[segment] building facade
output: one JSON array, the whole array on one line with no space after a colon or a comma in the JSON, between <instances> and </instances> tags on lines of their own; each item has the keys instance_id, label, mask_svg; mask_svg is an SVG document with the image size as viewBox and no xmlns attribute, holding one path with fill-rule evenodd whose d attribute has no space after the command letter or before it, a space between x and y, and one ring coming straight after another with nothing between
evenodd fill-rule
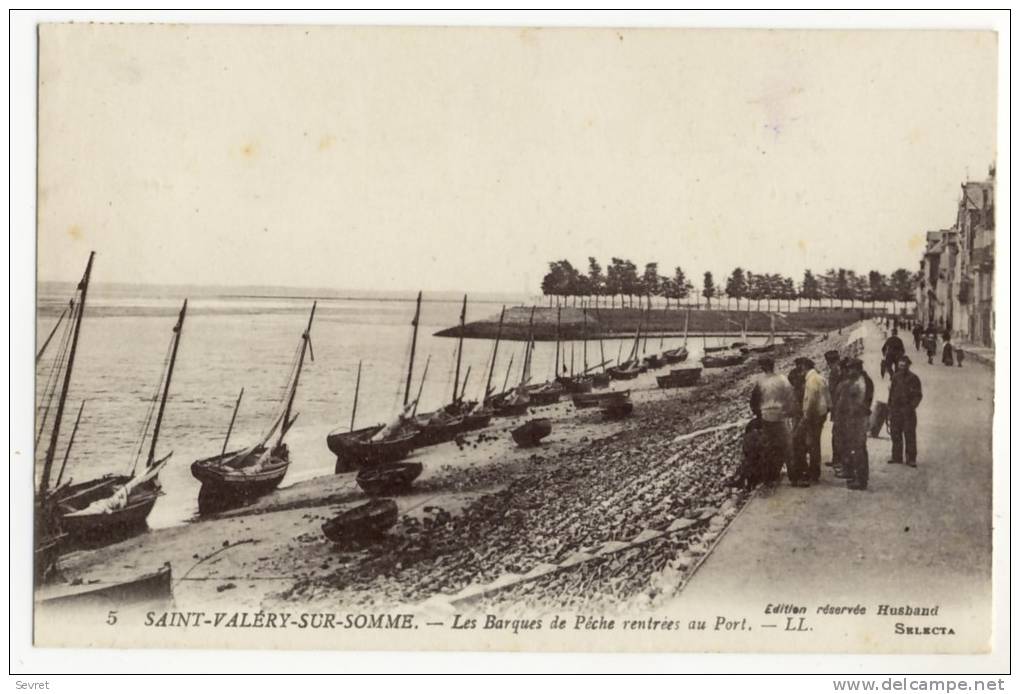
<instances>
[{"instance_id":1,"label":"building facade","mask_svg":"<svg viewBox=\"0 0 1020 694\"><path fill-rule=\"evenodd\" d=\"M969 181L962 184L955 222L951 228L927 232L925 249L920 264L917 288L917 319L924 325L933 325L941 331L950 330L955 337L986 347L994 346L994 290L995 172L994 166L985 181Z\"/></svg>"}]
</instances>

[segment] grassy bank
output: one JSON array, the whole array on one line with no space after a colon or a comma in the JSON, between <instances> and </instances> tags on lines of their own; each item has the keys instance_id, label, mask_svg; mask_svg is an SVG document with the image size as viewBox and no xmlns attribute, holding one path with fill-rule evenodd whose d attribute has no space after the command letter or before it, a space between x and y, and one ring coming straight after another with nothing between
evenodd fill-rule
<instances>
[{"instance_id":1,"label":"grassy bank","mask_svg":"<svg viewBox=\"0 0 1020 694\"><path fill-rule=\"evenodd\" d=\"M536 307L534 311L533 331L536 340L554 340L557 333L557 312L559 312L559 332L561 339L582 339L586 332L589 338L610 337L633 334L641 324L644 331L656 334L679 335L683 334L686 312L679 310L654 309L647 311L634 308L594 309ZM698 309L689 311L689 331L690 335L739 333L746 320L748 334L767 334L774 314L777 334L823 333L839 329L861 319L861 311L835 310L776 313ZM508 340L523 340L528 339L532 308L521 306L506 309L501 336ZM494 339L499 329L498 315L484 320L467 323L464 327L464 337ZM459 337L461 327L455 326L436 332L439 337Z\"/></svg>"}]
</instances>

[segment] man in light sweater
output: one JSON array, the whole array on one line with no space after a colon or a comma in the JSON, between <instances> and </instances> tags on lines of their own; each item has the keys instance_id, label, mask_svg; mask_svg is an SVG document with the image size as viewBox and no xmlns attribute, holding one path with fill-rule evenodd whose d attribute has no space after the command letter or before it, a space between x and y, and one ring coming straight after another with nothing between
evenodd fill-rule
<instances>
[{"instance_id":1,"label":"man in light sweater","mask_svg":"<svg viewBox=\"0 0 1020 694\"><path fill-rule=\"evenodd\" d=\"M764 454L767 461L767 483L773 487L779 482L783 466L791 459L789 419L794 413L794 390L786 376L775 373L775 364L772 358L768 356L759 358L759 364L763 374L752 390L750 401L750 408L755 415L762 420L762 432L765 450Z\"/></svg>"},{"instance_id":2,"label":"man in light sweater","mask_svg":"<svg viewBox=\"0 0 1020 694\"><path fill-rule=\"evenodd\" d=\"M808 458L806 478L808 482L817 483L821 475L821 446L820 439L825 420L831 408L830 392L827 380L816 369L813 360L802 357L801 364L806 371L802 407L801 430Z\"/></svg>"}]
</instances>

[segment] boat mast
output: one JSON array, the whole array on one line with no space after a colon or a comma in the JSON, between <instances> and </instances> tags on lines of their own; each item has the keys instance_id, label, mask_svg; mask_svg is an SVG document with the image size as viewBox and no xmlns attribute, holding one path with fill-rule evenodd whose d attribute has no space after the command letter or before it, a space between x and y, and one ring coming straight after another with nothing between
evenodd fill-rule
<instances>
[{"instance_id":1,"label":"boat mast","mask_svg":"<svg viewBox=\"0 0 1020 694\"><path fill-rule=\"evenodd\" d=\"M416 309L414 317L412 321L413 330L409 364L406 380L404 399L403 403L405 407L408 403L415 355L416 343L422 297L421 291L419 291L416 304Z\"/></svg>"},{"instance_id":2,"label":"boat mast","mask_svg":"<svg viewBox=\"0 0 1020 694\"><path fill-rule=\"evenodd\" d=\"M225 455L228 444L240 405L244 392L244 388L242 387L237 398L230 422L225 437L221 453L221 457Z\"/></svg>"},{"instance_id":3,"label":"boat mast","mask_svg":"<svg viewBox=\"0 0 1020 694\"><path fill-rule=\"evenodd\" d=\"M314 300L310 315L306 329L302 335L302 345L295 373L283 418L281 424L280 434L277 443L277 447L281 446L285 435L293 422L290 417L291 410L295 399L301 372L306 351L310 350L310 332L317 304ZM314 353L310 356L314 361Z\"/></svg>"},{"instance_id":4,"label":"boat mast","mask_svg":"<svg viewBox=\"0 0 1020 694\"><path fill-rule=\"evenodd\" d=\"M83 315L86 303L85 301L95 252L90 253L84 275L79 285L81 293L67 362L50 440L45 456L40 486L40 492L45 495L48 490L51 472L57 445L63 412L65 406L70 384Z\"/></svg>"},{"instance_id":5,"label":"boat mast","mask_svg":"<svg viewBox=\"0 0 1020 694\"><path fill-rule=\"evenodd\" d=\"M492 359L486 382L483 398L483 404L489 397L492 377L496 363L497 355L501 337L505 311L505 304L501 310L500 318L497 330L497 335L492 355Z\"/></svg>"},{"instance_id":6,"label":"boat mast","mask_svg":"<svg viewBox=\"0 0 1020 694\"><path fill-rule=\"evenodd\" d=\"M354 397L354 401L352 409L350 427L350 431L354 431L355 416L357 408L360 385L362 365L362 361L360 359L359 361L356 379L356 384Z\"/></svg>"},{"instance_id":7,"label":"boat mast","mask_svg":"<svg viewBox=\"0 0 1020 694\"><path fill-rule=\"evenodd\" d=\"M431 355L428 354L422 377L417 393L416 398L414 402L413 413L416 414L426 379L431 359Z\"/></svg>"},{"instance_id":8,"label":"boat mast","mask_svg":"<svg viewBox=\"0 0 1020 694\"><path fill-rule=\"evenodd\" d=\"M560 360L560 333L561 311L561 307L557 305L556 338L555 363L554 368L554 379L560 376L559 366ZM566 361L564 357L564 362Z\"/></svg>"},{"instance_id":9,"label":"boat mast","mask_svg":"<svg viewBox=\"0 0 1020 694\"><path fill-rule=\"evenodd\" d=\"M684 332L684 341L683 345L686 349L688 342L688 331L689 325L690 309L688 309L685 315Z\"/></svg>"},{"instance_id":10,"label":"boat mast","mask_svg":"<svg viewBox=\"0 0 1020 694\"><path fill-rule=\"evenodd\" d=\"M583 357L584 373L588 373L588 368L587 345L588 341L587 326L587 309L583 309Z\"/></svg>"},{"instance_id":11,"label":"boat mast","mask_svg":"<svg viewBox=\"0 0 1020 694\"><path fill-rule=\"evenodd\" d=\"M509 378L511 371L513 363L514 358L514 354L512 354L508 364L504 381L503 387L501 391L505 393L508 385Z\"/></svg>"},{"instance_id":12,"label":"boat mast","mask_svg":"<svg viewBox=\"0 0 1020 694\"><path fill-rule=\"evenodd\" d=\"M463 299L462 310L460 316L460 327L457 354L454 385L453 384L452 403L458 402L460 368L462 359L462 353L466 315L466 305L467 295L465 294Z\"/></svg>"},{"instance_id":13,"label":"boat mast","mask_svg":"<svg viewBox=\"0 0 1020 694\"><path fill-rule=\"evenodd\" d=\"M535 305L531 310L528 325L529 329L524 358L524 363L522 367L521 384L524 385L530 376L530 371L531 353L534 344L533 325L535 310Z\"/></svg>"},{"instance_id":14,"label":"boat mast","mask_svg":"<svg viewBox=\"0 0 1020 694\"><path fill-rule=\"evenodd\" d=\"M86 401L84 399L81 404L70 436L68 445L54 486L58 488L62 480L63 476L75 438Z\"/></svg>"},{"instance_id":15,"label":"boat mast","mask_svg":"<svg viewBox=\"0 0 1020 694\"><path fill-rule=\"evenodd\" d=\"M463 401L466 391L471 371L471 366L469 365L466 371L458 401Z\"/></svg>"},{"instance_id":16,"label":"boat mast","mask_svg":"<svg viewBox=\"0 0 1020 694\"><path fill-rule=\"evenodd\" d=\"M187 307L187 299L185 299L180 312L178 320L173 330L174 336L174 341L169 362L163 391L151 439L146 468L151 467L155 459L155 450L169 392L173 372Z\"/></svg>"}]
</instances>

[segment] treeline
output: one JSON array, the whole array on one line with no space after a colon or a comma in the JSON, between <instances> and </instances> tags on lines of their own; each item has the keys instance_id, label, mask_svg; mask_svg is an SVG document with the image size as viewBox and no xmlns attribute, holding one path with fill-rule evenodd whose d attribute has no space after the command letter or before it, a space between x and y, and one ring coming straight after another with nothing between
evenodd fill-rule
<instances>
[{"instance_id":1,"label":"treeline","mask_svg":"<svg viewBox=\"0 0 1020 694\"><path fill-rule=\"evenodd\" d=\"M653 297L665 298L667 309L672 303L700 307L702 297L707 309L725 300L727 309L744 299L746 307L753 301L758 311L764 302L766 310L782 310L784 301L788 311L795 300L800 307L805 301L809 307L824 300L853 308L857 304L893 303L914 301L917 276L902 267L889 275L873 270L864 275L845 268L829 269L820 274L807 269L798 284L793 278L771 273L755 273L740 267L734 268L720 288L711 272L704 272L698 289L678 265L671 276L660 274L658 262L646 263L641 272L633 261L614 257L605 269L594 257L589 257L587 272L581 272L567 260L552 261L541 285L542 294L560 303L570 300L605 305L615 308L618 298L620 306L651 306Z\"/></svg>"}]
</instances>

